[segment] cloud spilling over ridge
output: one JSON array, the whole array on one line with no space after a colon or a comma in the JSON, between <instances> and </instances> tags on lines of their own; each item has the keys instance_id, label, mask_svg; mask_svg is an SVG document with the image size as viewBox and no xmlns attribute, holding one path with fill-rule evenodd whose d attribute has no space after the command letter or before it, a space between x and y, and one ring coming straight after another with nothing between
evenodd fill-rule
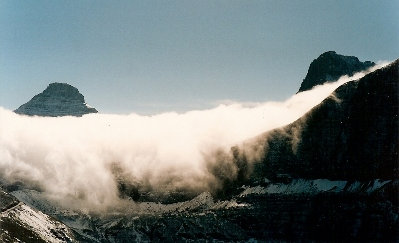
<instances>
[{"instance_id":1,"label":"cloud spilling over ridge","mask_svg":"<svg viewBox=\"0 0 399 243\"><path fill-rule=\"evenodd\" d=\"M51 199L69 206L102 210L112 207L121 202L120 193L120 182L125 181L150 191L186 190L196 192L209 190L209 182L216 179L208 169L205 157L217 149L228 150L231 146L264 132L293 122L319 103L340 85L351 80L359 79L367 73L388 64L387 63L377 65L366 72L356 74L352 77L345 76L333 83L329 83L295 95L283 102L266 102L247 105L238 103L219 106L210 110L190 111L182 114L174 113L165 113L153 116L97 114L89 114L80 118L72 117L31 117L19 115L0 107L0 179L8 183L21 182L24 186L41 190Z\"/></svg>"}]
</instances>

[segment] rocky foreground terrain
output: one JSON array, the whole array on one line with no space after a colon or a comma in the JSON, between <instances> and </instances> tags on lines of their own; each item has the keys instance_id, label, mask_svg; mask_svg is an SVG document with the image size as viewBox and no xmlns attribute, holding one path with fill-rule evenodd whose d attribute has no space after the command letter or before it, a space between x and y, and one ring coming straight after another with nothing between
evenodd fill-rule
<instances>
[{"instance_id":1,"label":"rocky foreground terrain","mask_svg":"<svg viewBox=\"0 0 399 243\"><path fill-rule=\"evenodd\" d=\"M142 192L121 181L120 192L122 197L134 199L136 208L140 210L98 214L68 210L49 203L38 190L27 189L20 185L3 185L3 189L12 195L2 193L0 224L0 241L17 241L9 232L23 232L28 228L28 237L37 225L46 225L40 232L58 232L47 241L112 242L151 241L159 242L204 241L246 242L251 241L291 242L306 241L379 242L399 242L399 209L398 116L399 108L398 103L399 59L387 66L373 72L358 80L349 82L341 86L325 100L292 124L262 134L232 148L229 156L220 155L220 166L207 168L224 184L221 189L196 195L187 195L182 192L170 192L167 198L159 198ZM318 57L317 65L326 66L338 62L334 67L342 67L338 75L350 75L372 65L369 61L358 67L358 59L327 52ZM43 215L45 224L25 220L26 224L19 224L21 211L10 213L16 207ZM232 158L238 169L235 179L228 176L222 168L226 158ZM330 80L316 78L306 89ZM253 161L248 155L256 150L260 155ZM29 241L22 233L18 239L22 241ZM309 69L308 74L313 72L314 61ZM346 68L348 63L357 68Z\"/></svg>"},{"instance_id":2,"label":"rocky foreground terrain","mask_svg":"<svg viewBox=\"0 0 399 243\"><path fill-rule=\"evenodd\" d=\"M0 191L0 241L3 242L71 242L75 241L72 231L67 226L43 213L21 202L11 195L1 190Z\"/></svg>"},{"instance_id":3,"label":"rocky foreground terrain","mask_svg":"<svg viewBox=\"0 0 399 243\"><path fill-rule=\"evenodd\" d=\"M249 240L268 241L329 241L396 242L398 238L398 210L397 189L399 184L399 180L350 181L330 181L325 179L313 180L294 179L288 183L276 182L264 183L260 185L246 185L236 189L228 197L222 198L205 192L190 200L166 204L155 202L145 202L137 203L142 211L117 213L105 215L98 215L57 209L43 202L40 193L33 191L18 191L13 194L65 223L74 233L76 240L83 242L121 242L144 241L166 242L183 241L234 241L245 242Z\"/></svg>"}]
</instances>

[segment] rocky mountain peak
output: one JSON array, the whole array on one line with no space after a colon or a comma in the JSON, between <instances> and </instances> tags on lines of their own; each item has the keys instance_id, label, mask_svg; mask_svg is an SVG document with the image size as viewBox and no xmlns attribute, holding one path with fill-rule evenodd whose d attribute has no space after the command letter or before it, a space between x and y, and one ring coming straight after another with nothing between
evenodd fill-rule
<instances>
[{"instance_id":1,"label":"rocky mountain peak","mask_svg":"<svg viewBox=\"0 0 399 243\"><path fill-rule=\"evenodd\" d=\"M84 96L80 93L78 89L66 83L60 83L54 82L56 83L50 83L47 88L43 91L43 94L56 97L72 99L80 101L84 103Z\"/></svg>"},{"instance_id":2,"label":"rocky mountain peak","mask_svg":"<svg viewBox=\"0 0 399 243\"><path fill-rule=\"evenodd\" d=\"M353 56L346 56L338 54L334 51L327 51L319 56L317 59L313 60L309 67L307 74L301 85L301 86L298 92L300 92L312 89L314 86L322 84L326 82L337 80L340 76L347 75L352 75L357 72L364 70L376 64L370 61L361 62L357 57Z\"/></svg>"},{"instance_id":3,"label":"rocky mountain peak","mask_svg":"<svg viewBox=\"0 0 399 243\"><path fill-rule=\"evenodd\" d=\"M15 112L19 114L33 115L42 116L81 116L85 114L98 112L95 108L89 107L85 102L84 96L80 93L78 89L66 83L51 83L43 92L39 94L34 96L30 101L20 106Z\"/></svg>"}]
</instances>

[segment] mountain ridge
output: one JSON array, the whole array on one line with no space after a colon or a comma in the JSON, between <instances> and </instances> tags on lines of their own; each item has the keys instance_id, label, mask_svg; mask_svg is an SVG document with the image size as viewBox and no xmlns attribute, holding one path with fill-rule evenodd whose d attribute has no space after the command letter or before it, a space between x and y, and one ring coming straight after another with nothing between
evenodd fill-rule
<instances>
[{"instance_id":1,"label":"mountain ridge","mask_svg":"<svg viewBox=\"0 0 399 243\"><path fill-rule=\"evenodd\" d=\"M3 242L75 242L74 234L66 225L60 222L38 210L31 207L20 201L13 196L5 192L0 187L0 241Z\"/></svg>"}]
</instances>

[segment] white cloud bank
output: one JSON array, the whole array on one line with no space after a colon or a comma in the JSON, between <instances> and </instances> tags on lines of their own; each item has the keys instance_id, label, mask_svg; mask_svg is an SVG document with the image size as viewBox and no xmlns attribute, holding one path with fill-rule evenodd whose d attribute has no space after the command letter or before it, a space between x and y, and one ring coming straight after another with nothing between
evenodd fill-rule
<instances>
[{"instance_id":1,"label":"white cloud bank","mask_svg":"<svg viewBox=\"0 0 399 243\"><path fill-rule=\"evenodd\" d=\"M95 114L86 115L80 118L72 117L31 117L19 115L0 107L0 178L7 183L22 182L25 186L39 188L51 199L69 206L103 210L112 207L120 201L115 173L116 169L122 178L143 186L149 190L173 190L182 188L195 191L208 190L208 181L213 179L213 175L208 172L204 157L216 148L228 149L233 145L264 132L293 122L320 102L339 86L348 81L362 77L366 73L358 73L351 77L343 76L336 82L315 87L313 90L299 93L283 102L269 102L246 105L237 103L219 106L213 109L187 112L182 114L166 113L152 116ZM371 68L368 73L387 64L383 63Z\"/></svg>"}]
</instances>

